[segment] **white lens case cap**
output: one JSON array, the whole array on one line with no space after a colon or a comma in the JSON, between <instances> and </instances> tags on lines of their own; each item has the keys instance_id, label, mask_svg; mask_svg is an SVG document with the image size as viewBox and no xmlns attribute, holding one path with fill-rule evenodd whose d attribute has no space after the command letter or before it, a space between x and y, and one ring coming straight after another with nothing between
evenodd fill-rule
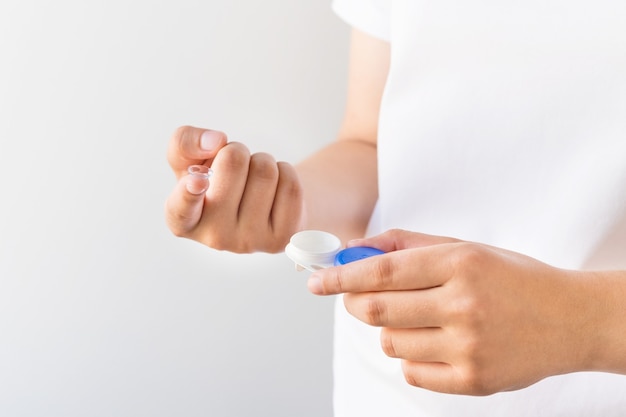
<instances>
[{"instance_id":1,"label":"white lens case cap","mask_svg":"<svg viewBox=\"0 0 626 417\"><path fill-rule=\"evenodd\" d=\"M335 257L342 247L340 239L336 236L328 232L312 230L306 230L297 233L292 236L289 243L285 249L285 253L296 265L296 270L301 270L305 269L312 272L321 269L334 266Z\"/></svg>"}]
</instances>

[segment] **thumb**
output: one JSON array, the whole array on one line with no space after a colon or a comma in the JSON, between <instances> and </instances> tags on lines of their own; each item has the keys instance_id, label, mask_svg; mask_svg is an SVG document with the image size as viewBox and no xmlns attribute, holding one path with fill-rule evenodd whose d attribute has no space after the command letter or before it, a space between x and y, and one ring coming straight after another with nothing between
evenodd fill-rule
<instances>
[{"instance_id":1,"label":"thumb","mask_svg":"<svg viewBox=\"0 0 626 417\"><path fill-rule=\"evenodd\" d=\"M187 174L188 167L192 165L205 165L210 166L216 154L227 142L227 137L223 132L192 127L190 126L184 126L177 129L170 141L167 152L167 159L173 171L179 179Z\"/></svg>"}]
</instances>

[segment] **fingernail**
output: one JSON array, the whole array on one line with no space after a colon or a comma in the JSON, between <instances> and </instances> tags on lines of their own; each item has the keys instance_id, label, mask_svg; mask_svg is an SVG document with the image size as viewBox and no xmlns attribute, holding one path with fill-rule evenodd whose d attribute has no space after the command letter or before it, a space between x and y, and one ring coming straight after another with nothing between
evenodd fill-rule
<instances>
[{"instance_id":1,"label":"fingernail","mask_svg":"<svg viewBox=\"0 0 626 417\"><path fill-rule=\"evenodd\" d=\"M219 144L221 140L221 135L215 131L208 130L203 132L201 136L200 145L201 149L209 151L215 150Z\"/></svg>"},{"instance_id":2,"label":"fingernail","mask_svg":"<svg viewBox=\"0 0 626 417\"><path fill-rule=\"evenodd\" d=\"M353 239L349 241L346 244L347 247L358 246L359 246L359 243L364 239Z\"/></svg>"},{"instance_id":3,"label":"fingernail","mask_svg":"<svg viewBox=\"0 0 626 417\"><path fill-rule=\"evenodd\" d=\"M322 294L323 290L321 281L319 277L313 274L309 278L307 282L307 286L309 291L315 294Z\"/></svg>"}]
</instances>

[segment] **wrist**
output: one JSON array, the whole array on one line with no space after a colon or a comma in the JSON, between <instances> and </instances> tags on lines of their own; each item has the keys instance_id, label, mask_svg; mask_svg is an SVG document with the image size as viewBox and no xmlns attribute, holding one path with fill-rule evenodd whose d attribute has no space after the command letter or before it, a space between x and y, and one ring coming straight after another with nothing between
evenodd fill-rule
<instances>
[{"instance_id":1,"label":"wrist","mask_svg":"<svg viewBox=\"0 0 626 417\"><path fill-rule=\"evenodd\" d=\"M586 347L578 371L596 371L626 374L626 271L594 271L574 273L581 284L582 297L581 308L577 313L583 336L582 345Z\"/></svg>"}]
</instances>

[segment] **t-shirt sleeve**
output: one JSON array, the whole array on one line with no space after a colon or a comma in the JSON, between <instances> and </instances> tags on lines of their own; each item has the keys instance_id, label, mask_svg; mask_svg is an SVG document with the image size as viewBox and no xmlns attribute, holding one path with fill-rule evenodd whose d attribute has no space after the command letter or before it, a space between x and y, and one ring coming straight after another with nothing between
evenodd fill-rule
<instances>
[{"instance_id":1,"label":"t-shirt sleeve","mask_svg":"<svg viewBox=\"0 0 626 417\"><path fill-rule=\"evenodd\" d=\"M389 41L390 35L391 0L333 0L332 7L335 13L346 22L353 27L379 39Z\"/></svg>"}]
</instances>

